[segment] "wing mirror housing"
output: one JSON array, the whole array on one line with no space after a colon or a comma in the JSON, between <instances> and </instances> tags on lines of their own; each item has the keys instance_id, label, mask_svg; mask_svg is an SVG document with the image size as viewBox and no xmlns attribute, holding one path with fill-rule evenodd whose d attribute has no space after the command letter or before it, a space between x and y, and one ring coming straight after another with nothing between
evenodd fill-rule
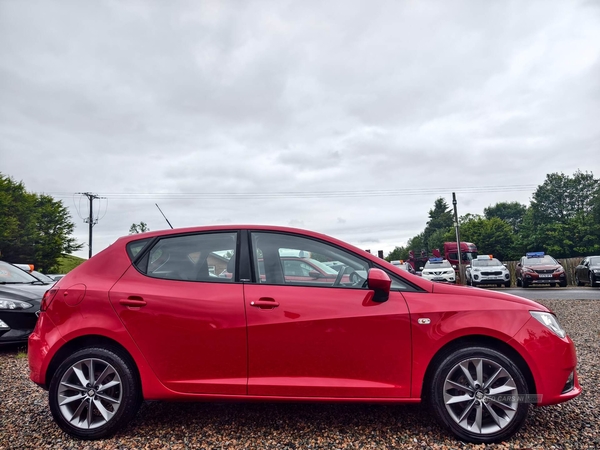
<instances>
[{"instance_id":1,"label":"wing mirror housing","mask_svg":"<svg viewBox=\"0 0 600 450\"><path fill-rule=\"evenodd\" d=\"M368 273L367 278L367 284L368 288L374 290L374 295L372 300L375 302L384 302L388 300L391 286L391 280L387 274L383 270L375 268L371 268Z\"/></svg>"},{"instance_id":2,"label":"wing mirror housing","mask_svg":"<svg viewBox=\"0 0 600 450\"><path fill-rule=\"evenodd\" d=\"M310 271L309 274L310 277L314 279L318 279L321 278L321 274L317 271Z\"/></svg>"}]
</instances>

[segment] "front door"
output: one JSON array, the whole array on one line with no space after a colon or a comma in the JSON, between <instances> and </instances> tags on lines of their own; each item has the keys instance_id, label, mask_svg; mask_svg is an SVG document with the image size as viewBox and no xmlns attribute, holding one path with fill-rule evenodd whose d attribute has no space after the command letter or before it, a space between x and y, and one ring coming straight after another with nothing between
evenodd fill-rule
<instances>
[{"instance_id":1,"label":"front door","mask_svg":"<svg viewBox=\"0 0 600 450\"><path fill-rule=\"evenodd\" d=\"M410 327L407 306L401 294L393 291L388 301L382 303L372 302L372 293L363 283L370 264L353 254L320 241L287 234L252 232L252 241L256 283L244 285L248 330L248 394L260 396L334 398L401 398L410 396ZM326 284L321 280L299 281L286 274L282 259L288 260L295 251L300 258L316 264L337 261L346 266L345 273Z\"/></svg>"}]
</instances>

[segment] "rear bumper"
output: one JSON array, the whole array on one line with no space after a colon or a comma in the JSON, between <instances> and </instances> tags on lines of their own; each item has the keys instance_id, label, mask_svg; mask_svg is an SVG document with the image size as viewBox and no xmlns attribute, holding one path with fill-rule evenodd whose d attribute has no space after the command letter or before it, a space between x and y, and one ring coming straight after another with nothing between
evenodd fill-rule
<instances>
[{"instance_id":1,"label":"rear bumper","mask_svg":"<svg viewBox=\"0 0 600 450\"><path fill-rule=\"evenodd\" d=\"M47 364L50 359L47 356L51 348L59 348L54 344L63 339L58 330L46 314L42 313L34 330L29 337L28 342L28 349L29 377L33 382L46 389L46 378Z\"/></svg>"}]
</instances>

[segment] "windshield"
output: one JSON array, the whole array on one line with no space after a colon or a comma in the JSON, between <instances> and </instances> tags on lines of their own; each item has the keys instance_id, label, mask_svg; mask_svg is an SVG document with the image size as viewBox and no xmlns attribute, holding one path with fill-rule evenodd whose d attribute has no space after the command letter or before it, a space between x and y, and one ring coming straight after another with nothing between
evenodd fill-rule
<instances>
[{"instance_id":1,"label":"windshield","mask_svg":"<svg viewBox=\"0 0 600 450\"><path fill-rule=\"evenodd\" d=\"M446 260L442 261L429 261L426 263L424 268L427 269L447 268L451 268L452 267L450 263Z\"/></svg>"},{"instance_id":2,"label":"windshield","mask_svg":"<svg viewBox=\"0 0 600 450\"><path fill-rule=\"evenodd\" d=\"M35 282L40 283L38 279L26 272L8 263L0 261L0 284L16 284L33 283Z\"/></svg>"},{"instance_id":3,"label":"windshield","mask_svg":"<svg viewBox=\"0 0 600 450\"><path fill-rule=\"evenodd\" d=\"M477 259L472 261L473 268L474 267L486 267L497 266L501 266L502 264L500 261L495 258L491 259Z\"/></svg>"},{"instance_id":4,"label":"windshield","mask_svg":"<svg viewBox=\"0 0 600 450\"><path fill-rule=\"evenodd\" d=\"M600 265L600 256L590 257L590 265Z\"/></svg>"},{"instance_id":5,"label":"windshield","mask_svg":"<svg viewBox=\"0 0 600 450\"><path fill-rule=\"evenodd\" d=\"M555 259L548 255L544 255L543 257L525 258L525 266L544 265L558 265L557 261Z\"/></svg>"}]
</instances>

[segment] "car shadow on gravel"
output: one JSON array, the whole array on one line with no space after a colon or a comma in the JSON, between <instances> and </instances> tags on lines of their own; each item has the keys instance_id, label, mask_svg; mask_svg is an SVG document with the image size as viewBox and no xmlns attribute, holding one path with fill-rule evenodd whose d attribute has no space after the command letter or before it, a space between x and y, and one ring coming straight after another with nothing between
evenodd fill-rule
<instances>
[{"instance_id":1,"label":"car shadow on gravel","mask_svg":"<svg viewBox=\"0 0 600 450\"><path fill-rule=\"evenodd\" d=\"M271 440L287 443L289 448L313 445L309 441L325 439L331 445L351 442L371 445L378 441L385 446L416 442L414 431L418 430L420 437L426 436L430 439L443 439L448 436L437 424L423 405L338 404L280 403L181 403L145 402L130 425L119 435L123 437L142 434L148 437L164 438L166 432L174 441L183 442L191 436L202 436L203 445L210 447L228 442L237 445L247 444L254 447Z\"/></svg>"}]
</instances>

